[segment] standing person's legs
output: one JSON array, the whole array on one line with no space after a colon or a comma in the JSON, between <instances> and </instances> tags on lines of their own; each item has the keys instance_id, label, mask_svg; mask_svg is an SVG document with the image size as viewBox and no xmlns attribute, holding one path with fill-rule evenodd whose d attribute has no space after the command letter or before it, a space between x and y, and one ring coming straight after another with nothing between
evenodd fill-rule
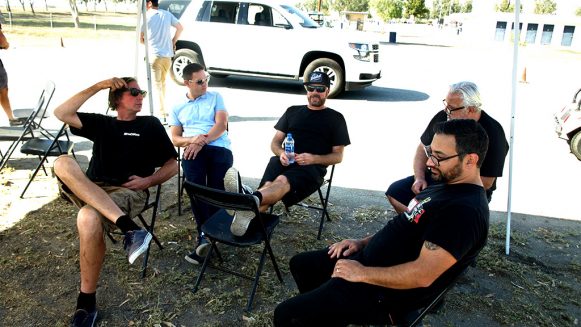
<instances>
[{"instance_id":1,"label":"standing person's legs","mask_svg":"<svg viewBox=\"0 0 581 327\"><path fill-rule=\"evenodd\" d=\"M0 105L3 109L7 117L11 121L15 120L8 95L8 80L7 73L5 69L1 60L0 61Z\"/></svg>"},{"instance_id":2,"label":"standing person's legs","mask_svg":"<svg viewBox=\"0 0 581 327\"><path fill-rule=\"evenodd\" d=\"M166 87L165 82L167 74L171 66L171 58L165 57L159 57L155 56L151 66L154 73L154 78L156 89L158 93L159 106L161 115L165 119L166 115L165 106L165 93Z\"/></svg>"}]
</instances>

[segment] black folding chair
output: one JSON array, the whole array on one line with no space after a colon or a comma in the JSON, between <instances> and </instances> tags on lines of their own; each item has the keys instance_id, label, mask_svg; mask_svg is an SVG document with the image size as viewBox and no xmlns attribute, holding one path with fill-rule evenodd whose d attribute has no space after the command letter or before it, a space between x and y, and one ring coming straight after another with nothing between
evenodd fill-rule
<instances>
[{"instance_id":1,"label":"black folding chair","mask_svg":"<svg viewBox=\"0 0 581 327\"><path fill-rule=\"evenodd\" d=\"M185 175L182 170L181 163L181 147L177 147L178 157L178 172L177 177L178 199L178 215L181 216L182 214L182 198L184 193L184 189Z\"/></svg>"},{"instance_id":2,"label":"black folding chair","mask_svg":"<svg viewBox=\"0 0 581 327\"><path fill-rule=\"evenodd\" d=\"M453 288L460 277L464 275L468 269L467 266L459 275L454 278L452 282L445 287L442 291L435 296L427 306L405 312L392 312L388 313L388 323L383 325L364 325L371 327L408 327L423 326L422 321L425 317L428 314L436 312L443 304L444 298L447 292Z\"/></svg>"},{"instance_id":3,"label":"black folding chair","mask_svg":"<svg viewBox=\"0 0 581 327\"><path fill-rule=\"evenodd\" d=\"M316 210L321 211L321 214L318 232L317 236L317 240L320 240L325 220L331 221L328 211L328 202L331 190L332 183L335 167L335 165L331 165L331 170L324 179L323 183L320 188L317 189L317 193L319 197L320 205L314 205L306 203L304 200L296 204L294 204L302 207ZM273 211L273 206L270 207L270 213L274 212ZM285 207L285 211L289 212L289 207ZM323 196L322 188L324 188L325 195Z\"/></svg>"},{"instance_id":4,"label":"black folding chair","mask_svg":"<svg viewBox=\"0 0 581 327\"><path fill-rule=\"evenodd\" d=\"M224 262L216 244L238 247L246 247L263 244L264 246L255 275L249 276L222 266L212 266L212 268L243 278L254 281L245 311L250 312L264 264L267 253L270 257L275 271L280 282L283 280L270 245L270 240L273 232L279 221L279 216L265 213L260 213L257 205L252 195L228 192L214 189L185 181L184 185L187 192L193 201L198 201L221 208L220 210L207 220L202 226L202 230L211 243L210 251L205 258L194 286L193 292L197 291L206 269L209 265L212 255L215 251L220 262ZM251 211L257 216L252 221L246 234L240 237L231 234L230 228L233 218L224 209L240 211Z\"/></svg>"},{"instance_id":5,"label":"black folding chair","mask_svg":"<svg viewBox=\"0 0 581 327\"><path fill-rule=\"evenodd\" d=\"M44 166L44 164L48 157L57 157L63 154L71 154L75 156L73 149L74 144L70 139L67 131L69 127L64 123L60 130L53 136L35 137L24 142L20 148L21 153L38 156L39 162L35 170L31 176L26 186L19 197L22 199L29 186L34 179L41 167L46 175L49 176ZM67 139L64 140L60 139L63 137Z\"/></svg>"},{"instance_id":6,"label":"black folding chair","mask_svg":"<svg viewBox=\"0 0 581 327\"><path fill-rule=\"evenodd\" d=\"M51 93L43 92L35 108L30 113L24 124L22 126L12 127L0 127L0 142L5 141L11 142L9 147L1 158L0 165L0 171L4 168L11 156L19 145L19 143L41 135L49 136L53 134L41 126L41 123L45 115L53 93L54 93L54 82L48 82L53 86Z\"/></svg>"},{"instance_id":7,"label":"black folding chair","mask_svg":"<svg viewBox=\"0 0 581 327\"><path fill-rule=\"evenodd\" d=\"M160 202L161 190L162 184L158 184L156 188L155 194L152 201L152 194L147 190L148 199L147 197L146 205L139 215L137 216L141 222L144 228L151 233L153 241L156 243L160 250L164 249L154 232L157 214L160 207ZM142 266L141 278L143 279L145 277L146 271L148 264L148 260L151 246L150 245L145 253ZM111 234L116 234L123 235L119 232L112 232L107 234L109 238L113 243L117 243L117 240ZM146 211L151 210L151 218L149 224L143 216Z\"/></svg>"}]
</instances>

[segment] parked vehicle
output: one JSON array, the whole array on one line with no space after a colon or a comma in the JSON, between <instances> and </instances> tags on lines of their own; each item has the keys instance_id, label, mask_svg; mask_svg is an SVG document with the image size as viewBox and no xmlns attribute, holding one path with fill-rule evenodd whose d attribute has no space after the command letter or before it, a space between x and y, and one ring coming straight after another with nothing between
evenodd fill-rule
<instances>
[{"instance_id":1,"label":"parked vehicle","mask_svg":"<svg viewBox=\"0 0 581 327\"><path fill-rule=\"evenodd\" d=\"M581 159L581 88L575 94L571 103L567 105L559 112L555 113L556 127L556 131L559 137L565 139L569 143L571 151L580 161Z\"/></svg>"},{"instance_id":2,"label":"parked vehicle","mask_svg":"<svg viewBox=\"0 0 581 327\"><path fill-rule=\"evenodd\" d=\"M367 33L350 31L338 31L321 27L297 8L280 0L260 0L249 2L234 0L160 0L160 8L168 10L176 16L185 28L176 46L177 50L172 62L171 77L179 84L183 84L182 71L187 64L194 62L202 63L212 76L223 77L231 75L262 77L276 79L300 80L314 71L325 72L331 79L330 97L335 97L344 91L358 89L368 86L381 77L379 41Z\"/></svg>"}]
</instances>

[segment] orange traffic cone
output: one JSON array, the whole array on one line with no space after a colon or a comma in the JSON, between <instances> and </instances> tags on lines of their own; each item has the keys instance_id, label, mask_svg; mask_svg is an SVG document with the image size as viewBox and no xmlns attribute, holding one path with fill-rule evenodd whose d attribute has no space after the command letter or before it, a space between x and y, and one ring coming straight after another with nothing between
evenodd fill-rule
<instances>
[{"instance_id":1,"label":"orange traffic cone","mask_svg":"<svg viewBox=\"0 0 581 327\"><path fill-rule=\"evenodd\" d=\"M520 82L523 83L528 83L527 80L527 71L525 66L524 69L523 69Z\"/></svg>"}]
</instances>

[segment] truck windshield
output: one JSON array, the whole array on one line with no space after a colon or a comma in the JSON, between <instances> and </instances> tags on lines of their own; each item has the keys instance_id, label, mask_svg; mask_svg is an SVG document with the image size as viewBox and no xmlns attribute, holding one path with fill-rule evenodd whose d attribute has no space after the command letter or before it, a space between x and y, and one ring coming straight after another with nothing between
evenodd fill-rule
<instances>
[{"instance_id":1,"label":"truck windshield","mask_svg":"<svg viewBox=\"0 0 581 327\"><path fill-rule=\"evenodd\" d=\"M286 11L292 15L299 21L301 26L305 28L319 28L320 26L314 21L305 14L298 9L292 6L286 5L282 5L280 6L286 10Z\"/></svg>"}]
</instances>

